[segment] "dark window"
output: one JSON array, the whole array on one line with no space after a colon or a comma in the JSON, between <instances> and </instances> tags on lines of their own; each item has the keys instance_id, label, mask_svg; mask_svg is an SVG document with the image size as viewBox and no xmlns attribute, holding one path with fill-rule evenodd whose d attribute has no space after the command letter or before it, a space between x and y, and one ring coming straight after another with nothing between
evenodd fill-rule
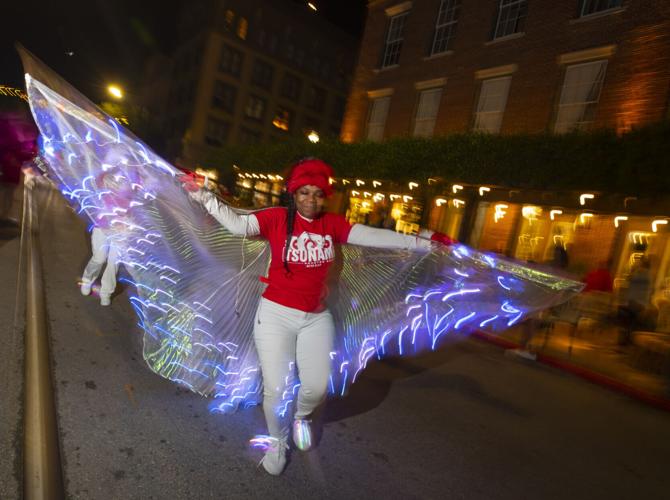
<instances>
[{"instance_id":1,"label":"dark window","mask_svg":"<svg viewBox=\"0 0 670 500\"><path fill-rule=\"evenodd\" d=\"M341 121L344 115L345 108L346 104L346 99L342 96L336 96L335 98L333 107L332 118L336 120Z\"/></svg>"},{"instance_id":2,"label":"dark window","mask_svg":"<svg viewBox=\"0 0 670 500\"><path fill-rule=\"evenodd\" d=\"M409 13L407 12L390 18L382 59L382 68L398 64L403 41L403 35L405 23Z\"/></svg>"},{"instance_id":3,"label":"dark window","mask_svg":"<svg viewBox=\"0 0 670 500\"><path fill-rule=\"evenodd\" d=\"M262 135L260 131L257 131L242 127L239 131L239 142L243 144L251 144L260 143Z\"/></svg>"},{"instance_id":4,"label":"dark window","mask_svg":"<svg viewBox=\"0 0 670 500\"><path fill-rule=\"evenodd\" d=\"M328 80L330 77L330 73L331 69L330 64L326 61L324 61L321 66L321 75L320 75L323 80Z\"/></svg>"},{"instance_id":5,"label":"dark window","mask_svg":"<svg viewBox=\"0 0 670 500\"><path fill-rule=\"evenodd\" d=\"M234 113L237 91L236 87L225 83L221 81L215 81L214 90L212 101L212 106L215 108L224 110L230 113Z\"/></svg>"},{"instance_id":6,"label":"dark window","mask_svg":"<svg viewBox=\"0 0 670 500\"><path fill-rule=\"evenodd\" d=\"M318 55L315 55L311 57L310 61L310 65L309 69L313 74L318 76L321 65L321 61Z\"/></svg>"},{"instance_id":7,"label":"dark window","mask_svg":"<svg viewBox=\"0 0 670 500\"><path fill-rule=\"evenodd\" d=\"M222 51L219 66L219 71L230 74L239 78L243 62L243 54L239 51L225 44L222 47Z\"/></svg>"},{"instance_id":8,"label":"dark window","mask_svg":"<svg viewBox=\"0 0 670 500\"><path fill-rule=\"evenodd\" d=\"M258 35L257 42L260 47L264 47L264 46L266 42L266 32L264 29L260 29L258 33Z\"/></svg>"},{"instance_id":9,"label":"dark window","mask_svg":"<svg viewBox=\"0 0 670 500\"><path fill-rule=\"evenodd\" d=\"M304 62L305 52L303 49L299 48L296 52L295 57L295 63L298 67L302 67L302 66Z\"/></svg>"},{"instance_id":10,"label":"dark window","mask_svg":"<svg viewBox=\"0 0 670 500\"><path fill-rule=\"evenodd\" d=\"M325 105L326 97L326 92L325 90L315 86L310 86L307 93L307 99L306 106L310 109L317 112L323 111Z\"/></svg>"},{"instance_id":11,"label":"dark window","mask_svg":"<svg viewBox=\"0 0 670 500\"><path fill-rule=\"evenodd\" d=\"M430 52L431 55L442 53L450 49L453 38L455 34L459 14L460 0L442 0L439 9L436 21L434 36Z\"/></svg>"},{"instance_id":12,"label":"dark window","mask_svg":"<svg viewBox=\"0 0 670 500\"><path fill-rule=\"evenodd\" d=\"M271 53L275 53L277 49L278 39L276 35L272 34L270 37L268 46L269 50Z\"/></svg>"},{"instance_id":13,"label":"dark window","mask_svg":"<svg viewBox=\"0 0 670 500\"><path fill-rule=\"evenodd\" d=\"M622 3L622 0L582 0L581 3L580 16L585 16L599 12L621 7Z\"/></svg>"},{"instance_id":14,"label":"dark window","mask_svg":"<svg viewBox=\"0 0 670 500\"><path fill-rule=\"evenodd\" d=\"M260 97L250 94L248 97L247 102L245 108L245 117L251 119L259 121L263 120L265 114L266 104L266 100Z\"/></svg>"},{"instance_id":15,"label":"dark window","mask_svg":"<svg viewBox=\"0 0 670 500\"><path fill-rule=\"evenodd\" d=\"M493 38L496 39L516 33L520 33L524 31L524 27L527 10L527 0L500 0L498 9L496 25Z\"/></svg>"},{"instance_id":16,"label":"dark window","mask_svg":"<svg viewBox=\"0 0 670 500\"><path fill-rule=\"evenodd\" d=\"M286 108L282 107L278 107L274 117L272 123L274 127L285 132L290 131L292 125L293 113L292 111Z\"/></svg>"},{"instance_id":17,"label":"dark window","mask_svg":"<svg viewBox=\"0 0 670 500\"><path fill-rule=\"evenodd\" d=\"M292 100L297 102L299 100L301 88L301 80L296 76L290 73L286 73L283 78L280 92L281 96Z\"/></svg>"},{"instance_id":18,"label":"dark window","mask_svg":"<svg viewBox=\"0 0 670 500\"><path fill-rule=\"evenodd\" d=\"M258 86L269 90L272 86L274 69L273 66L263 61L257 59L254 63L252 75L252 83Z\"/></svg>"},{"instance_id":19,"label":"dark window","mask_svg":"<svg viewBox=\"0 0 670 500\"><path fill-rule=\"evenodd\" d=\"M318 131L321 127L321 124L319 119L315 117L307 116L305 116L303 121L305 130L307 131L310 130Z\"/></svg>"},{"instance_id":20,"label":"dark window","mask_svg":"<svg viewBox=\"0 0 670 500\"><path fill-rule=\"evenodd\" d=\"M230 128L230 123L212 117L208 117L205 135L205 142L211 146L221 146L225 144L227 140Z\"/></svg>"}]
</instances>

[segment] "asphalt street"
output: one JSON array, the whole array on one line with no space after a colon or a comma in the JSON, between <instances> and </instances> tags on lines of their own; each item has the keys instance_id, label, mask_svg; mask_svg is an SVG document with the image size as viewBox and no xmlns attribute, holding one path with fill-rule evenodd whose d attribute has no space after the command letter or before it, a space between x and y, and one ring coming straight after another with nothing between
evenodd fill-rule
<instances>
[{"instance_id":1,"label":"asphalt street","mask_svg":"<svg viewBox=\"0 0 670 500\"><path fill-rule=\"evenodd\" d=\"M670 415L554 369L506 356L500 348L462 336L449 338L438 352L414 358L389 360L371 365L346 399L330 400L320 420L320 440L317 448L305 454L294 450L284 475L273 478L257 467L261 454L248 448L248 439L265 430L260 407L242 411L228 417L208 413L208 401L152 373L142 359L140 332L123 288L104 309L93 296L81 297L76 282L89 256L90 246L84 224L56 193L44 193L41 236L62 455L68 496L77 499L321 498L611 499L638 498L667 499L670 483L667 466L670 455ZM20 476L16 436L20 433L20 346L4 341L0 347L9 384L4 384L0 441L3 450L1 498L14 498ZM11 277L17 273L18 239L0 241L0 263L3 275L2 332L5 339L13 333L7 319L14 314Z\"/></svg>"}]
</instances>

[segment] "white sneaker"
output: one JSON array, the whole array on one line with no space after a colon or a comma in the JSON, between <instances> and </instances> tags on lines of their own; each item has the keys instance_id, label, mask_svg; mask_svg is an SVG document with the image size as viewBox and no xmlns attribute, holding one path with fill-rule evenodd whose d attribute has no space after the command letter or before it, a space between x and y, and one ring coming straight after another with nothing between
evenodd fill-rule
<instances>
[{"instance_id":1,"label":"white sneaker","mask_svg":"<svg viewBox=\"0 0 670 500\"><path fill-rule=\"evenodd\" d=\"M251 440L251 445L265 450L265 454L260 463L269 474L277 476L283 472L287 462L287 453L288 447L286 439L281 439L265 436L259 436Z\"/></svg>"},{"instance_id":2,"label":"white sneaker","mask_svg":"<svg viewBox=\"0 0 670 500\"><path fill-rule=\"evenodd\" d=\"M92 287L92 283L88 282L89 283L82 283L80 286L80 291L82 295L86 296L90 295Z\"/></svg>"},{"instance_id":3,"label":"white sneaker","mask_svg":"<svg viewBox=\"0 0 670 500\"><path fill-rule=\"evenodd\" d=\"M111 296L105 295L100 295L100 302L101 306L107 306L111 305Z\"/></svg>"},{"instance_id":4,"label":"white sneaker","mask_svg":"<svg viewBox=\"0 0 670 500\"><path fill-rule=\"evenodd\" d=\"M293 424L293 440L297 448L302 451L307 451L311 449L313 444L313 436L311 428L311 420L296 418Z\"/></svg>"}]
</instances>

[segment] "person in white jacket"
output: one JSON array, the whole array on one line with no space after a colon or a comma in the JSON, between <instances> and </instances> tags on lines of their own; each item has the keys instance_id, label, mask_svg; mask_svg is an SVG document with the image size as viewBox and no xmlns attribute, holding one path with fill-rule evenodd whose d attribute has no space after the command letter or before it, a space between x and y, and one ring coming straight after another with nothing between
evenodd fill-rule
<instances>
[{"instance_id":1,"label":"person in white jacket","mask_svg":"<svg viewBox=\"0 0 670 500\"><path fill-rule=\"evenodd\" d=\"M285 185L290 196L288 207L273 207L245 215L239 215L209 192L200 189L191 180L184 183L193 198L201 203L208 212L234 235L261 236L268 240L271 248L271 261L267 277L261 278L267 285L260 302L254 322L254 338L262 370L264 389L263 407L270 437L265 440L266 450L262 463L266 471L278 476L285 468L289 425L277 416L276 409L281 400L281 386L290 362L297 363L300 384L293 424L293 440L298 449L307 450L314 444L309 415L325 400L330 369L330 358L335 330L332 316L324 305L327 271L334 259L334 245L344 243L387 248L430 249L433 242L449 244L453 241L441 233L423 232L419 237L402 235L389 230L372 228L358 224L352 225L342 216L323 211L325 198L333 192L329 181L333 174L331 167L319 159L306 159L294 165Z\"/></svg>"}]
</instances>

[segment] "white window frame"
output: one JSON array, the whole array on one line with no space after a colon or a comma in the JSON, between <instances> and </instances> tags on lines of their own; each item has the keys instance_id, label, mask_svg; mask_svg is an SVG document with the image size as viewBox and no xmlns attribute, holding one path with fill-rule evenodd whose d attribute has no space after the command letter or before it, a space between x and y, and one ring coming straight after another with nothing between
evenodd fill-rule
<instances>
[{"instance_id":1,"label":"white window frame","mask_svg":"<svg viewBox=\"0 0 670 500\"><path fill-rule=\"evenodd\" d=\"M607 70L608 59L599 59L570 65L566 67L554 126L554 133L565 133L573 130L583 128L594 120L586 120L586 114L589 106L594 107L598 105ZM595 76L599 79L591 82L591 86L597 83L597 91L595 96L591 96L590 100L568 103L564 102L569 91L567 85L571 72L587 66L592 66L598 64L601 68ZM564 118L570 108L576 107L582 107L579 118L566 126L567 121Z\"/></svg>"},{"instance_id":2,"label":"white window frame","mask_svg":"<svg viewBox=\"0 0 670 500\"><path fill-rule=\"evenodd\" d=\"M383 138L390 105L390 95L371 98L370 103L370 109L368 117L366 135L366 139L372 141L381 141ZM377 107L381 105L385 106L385 110L381 111ZM383 116L382 119L378 116L380 112ZM377 119L377 121L373 122L373 118Z\"/></svg>"},{"instance_id":3,"label":"white window frame","mask_svg":"<svg viewBox=\"0 0 670 500\"><path fill-rule=\"evenodd\" d=\"M522 4L526 4L526 11L527 7L528 0L499 0L498 5L498 9L493 39L503 38L509 36L519 33L523 33L523 30L517 31L510 33L501 34L499 33L501 26L501 21L503 13L507 9L511 10L516 7ZM509 19L507 19L504 24L507 25ZM518 17L517 20L518 23Z\"/></svg>"},{"instance_id":4,"label":"white window frame","mask_svg":"<svg viewBox=\"0 0 670 500\"><path fill-rule=\"evenodd\" d=\"M451 41L455 35L455 30L458 23L458 11L460 7L460 0L441 0L436 20L435 29L430 55L440 54L448 51ZM445 39L447 40L441 50L438 50L438 41L441 42ZM439 36L446 32L448 36Z\"/></svg>"},{"instance_id":5,"label":"white window frame","mask_svg":"<svg viewBox=\"0 0 670 500\"><path fill-rule=\"evenodd\" d=\"M404 39L404 30L409 11L405 11L390 18L384 46L384 50L381 65L382 68L392 67L398 65ZM397 23L401 23L399 28L395 27Z\"/></svg>"},{"instance_id":6,"label":"white window frame","mask_svg":"<svg viewBox=\"0 0 670 500\"><path fill-rule=\"evenodd\" d=\"M618 5L609 6L605 8L594 10L585 14L586 6L593 3L598 0L581 0L580 17L586 17L598 14L612 10L621 9L623 4L623 0L619 0ZM606 0L610 2L614 0Z\"/></svg>"},{"instance_id":7,"label":"white window frame","mask_svg":"<svg viewBox=\"0 0 670 500\"><path fill-rule=\"evenodd\" d=\"M443 90L440 86L436 88L430 88L419 90L412 135L416 137L432 137L440 106ZM429 98L430 100L433 96L437 96L437 105L432 109L425 109ZM423 116L419 115L423 112Z\"/></svg>"},{"instance_id":8,"label":"white window frame","mask_svg":"<svg viewBox=\"0 0 670 500\"><path fill-rule=\"evenodd\" d=\"M501 128L503 119L507 104L512 77L511 75L506 75L482 80L480 86L479 98L477 103L477 107L475 111L475 117L473 130L481 132L492 133L499 133ZM502 81L507 81L507 83L501 109L482 111L482 107L484 103L482 99L489 96L485 93L486 86L494 82L499 82ZM486 126L492 122L484 119L496 115L495 127Z\"/></svg>"}]
</instances>

